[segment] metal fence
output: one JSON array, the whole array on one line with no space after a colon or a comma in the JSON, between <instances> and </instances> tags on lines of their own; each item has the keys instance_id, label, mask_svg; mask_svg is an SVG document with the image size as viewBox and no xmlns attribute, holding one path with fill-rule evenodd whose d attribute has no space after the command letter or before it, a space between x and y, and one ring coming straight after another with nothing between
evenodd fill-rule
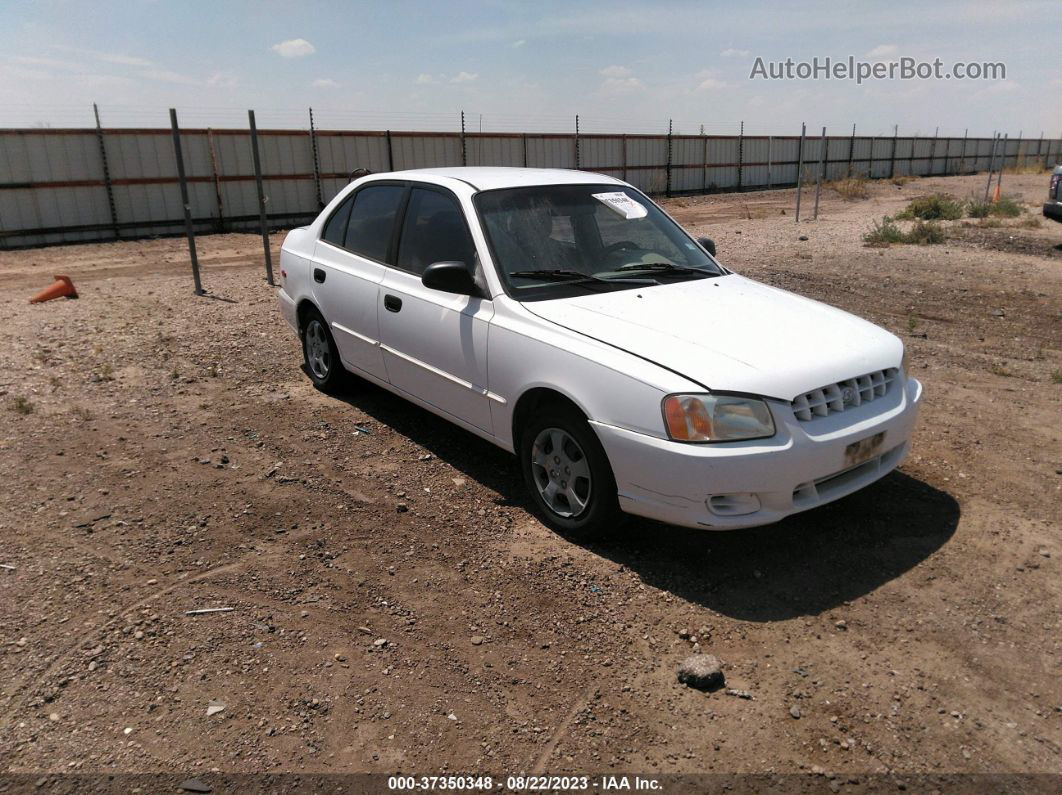
<instances>
[{"instance_id":1,"label":"metal fence","mask_svg":"<svg viewBox=\"0 0 1062 795\"><path fill-rule=\"evenodd\" d=\"M257 130L268 222L277 228L306 222L349 181L350 173L360 168L376 171L467 165L577 168L619 177L651 194L679 194L795 186L801 162L813 180L824 160L823 180L831 180L853 173L871 178L960 174L1022 164L1047 166L1062 159L1062 140L920 137L711 135L368 131L305 130ZM186 222L171 129L96 129L0 129L0 247L14 248L60 243L109 240L181 233ZM260 216L250 129L180 129L180 142L192 222L196 233L257 230Z\"/></svg>"}]
</instances>

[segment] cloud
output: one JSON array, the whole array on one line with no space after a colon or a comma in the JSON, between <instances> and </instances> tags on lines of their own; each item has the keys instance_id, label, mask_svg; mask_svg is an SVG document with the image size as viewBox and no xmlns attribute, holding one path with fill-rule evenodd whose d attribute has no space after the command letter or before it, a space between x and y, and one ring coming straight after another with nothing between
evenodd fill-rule
<instances>
[{"instance_id":1,"label":"cloud","mask_svg":"<svg viewBox=\"0 0 1062 795\"><path fill-rule=\"evenodd\" d=\"M220 72L216 72L206 79L206 85L215 87L228 88L233 88L237 86L239 82L238 78L229 74Z\"/></svg>"},{"instance_id":2,"label":"cloud","mask_svg":"<svg viewBox=\"0 0 1062 795\"><path fill-rule=\"evenodd\" d=\"M701 70L694 77L697 82L696 91L705 91L718 90L727 87L727 83L716 76L716 72L712 70Z\"/></svg>"},{"instance_id":3,"label":"cloud","mask_svg":"<svg viewBox=\"0 0 1062 795\"><path fill-rule=\"evenodd\" d=\"M880 44L867 52L865 57L870 58L878 58L894 54L897 52L897 46L892 44Z\"/></svg>"},{"instance_id":4,"label":"cloud","mask_svg":"<svg viewBox=\"0 0 1062 795\"><path fill-rule=\"evenodd\" d=\"M602 92L615 94L626 93L643 90L645 87L641 80L635 77L631 76L629 77L610 77L603 81L601 88Z\"/></svg>"},{"instance_id":5,"label":"cloud","mask_svg":"<svg viewBox=\"0 0 1062 795\"><path fill-rule=\"evenodd\" d=\"M520 48L526 45L526 39L520 39L514 42L510 45L514 48Z\"/></svg>"},{"instance_id":6,"label":"cloud","mask_svg":"<svg viewBox=\"0 0 1062 795\"><path fill-rule=\"evenodd\" d=\"M340 86L337 82L330 78L319 78L312 81L311 86L317 88L333 88Z\"/></svg>"},{"instance_id":7,"label":"cloud","mask_svg":"<svg viewBox=\"0 0 1062 795\"><path fill-rule=\"evenodd\" d=\"M155 67L155 62L145 58L119 53L110 52L60 45L52 45L56 49L88 56L99 61L119 65L141 67Z\"/></svg>"},{"instance_id":8,"label":"cloud","mask_svg":"<svg viewBox=\"0 0 1062 795\"><path fill-rule=\"evenodd\" d=\"M286 40L276 44L272 45L271 49L284 58L296 58L308 56L316 52L316 48L309 42L301 37L296 39Z\"/></svg>"},{"instance_id":9,"label":"cloud","mask_svg":"<svg viewBox=\"0 0 1062 795\"><path fill-rule=\"evenodd\" d=\"M730 48L728 48L721 51L720 55L725 58L734 57L747 57L751 54L749 50Z\"/></svg>"},{"instance_id":10,"label":"cloud","mask_svg":"<svg viewBox=\"0 0 1062 795\"><path fill-rule=\"evenodd\" d=\"M434 75L427 73L420 73L415 80L416 85L431 85L438 82Z\"/></svg>"},{"instance_id":11,"label":"cloud","mask_svg":"<svg viewBox=\"0 0 1062 795\"><path fill-rule=\"evenodd\" d=\"M453 83L462 83L475 81L478 77L478 73L470 73L462 70L449 81Z\"/></svg>"},{"instance_id":12,"label":"cloud","mask_svg":"<svg viewBox=\"0 0 1062 795\"><path fill-rule=\"evenodd\" d=\"M632 76L632 71L626 67L618 65L611 65L600 70L599 69L599 74L604 77L614 79L626 78Z\"/></svg>"},{"instance_id":13,"label":"cloud","mask_svg":"<svg viewBox=\"0 0 1062 795\"><path fill-rule=\"evenodd\" d=\"M169 83L185 85L200 85L201 81L193 77L169 70L159 69L150 69L139 72L139 76L152 80Z\"/></svg>"}]
</instances>

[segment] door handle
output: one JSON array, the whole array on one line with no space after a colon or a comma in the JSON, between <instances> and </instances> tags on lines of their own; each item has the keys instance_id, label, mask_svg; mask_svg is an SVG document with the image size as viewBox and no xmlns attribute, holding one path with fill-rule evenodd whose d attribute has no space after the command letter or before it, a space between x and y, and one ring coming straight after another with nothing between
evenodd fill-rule
<instances>
[{"instance_id":1,"label":"door handle","mask_svg":"<svg viewBox=\"0 0 1062 795\"><path fill-rule=\"evenodd\" d=\"M393 312L399 312L402 307L402 300L396 296L388 294L384 296L384 305L387 310Z\"/></svg>"},{"instance_id":2,"label":"door handle","mask_svg":"<svg viewBox=\"0 0 1062 795\"><path fill-rule=\"evenodd\" d=\"M324 283L326 278L326 274L324 270L320 268L314 268L313 273L313 277L315 282L320 283Z\"/></svg>"}]
</instances>

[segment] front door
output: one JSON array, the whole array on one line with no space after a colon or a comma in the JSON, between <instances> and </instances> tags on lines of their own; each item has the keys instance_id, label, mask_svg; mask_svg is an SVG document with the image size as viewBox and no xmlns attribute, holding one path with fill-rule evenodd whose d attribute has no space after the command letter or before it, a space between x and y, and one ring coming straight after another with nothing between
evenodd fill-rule
<instances>
[{"instance_id":1,"label":"front door","mask_svg":"<svg viewBox=\"0 0 1062 795\"><path fill-rule=\"evenodd\" d=\"M442 261L461 261L473 268L478 264L474 245L458 201L449 191L431 186L414 186L410 195L397 253L396 267L388 268L380 287L379 318L383 357L390 384L473 426L490 432L492 428L487 393L487 335L494 308L489 299L444 293L424 286L420 277L427 265Z\"/></svg>"}]
</instances>

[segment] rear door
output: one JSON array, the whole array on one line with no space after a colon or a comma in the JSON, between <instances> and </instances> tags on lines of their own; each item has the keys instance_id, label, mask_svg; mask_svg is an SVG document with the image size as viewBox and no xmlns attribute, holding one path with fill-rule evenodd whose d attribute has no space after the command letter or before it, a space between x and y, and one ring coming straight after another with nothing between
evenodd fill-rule
<instances>
[{"instance_id":1,"label":"rear door","mask_svg":"<svg viewBox=\"0 0 1062 795\"><path fill-rule=\"evenodd\" d=\"M490 299L445 293L425 287L420 278L428 264L444 261L463 261L472 268L478 267L478 256L459 202L451 192L440 187L413 184L399 237L395 267L388 267L380 289L380 332L387 375L392 385L477 428L491 431L490 409L487 394L487 339L489 322L495 312Z\"/></svg>"},{"instance_id":2,"label":"rear door","mask_svg":"<svg viewBox=\"0 0 1062 795\"><path fill-rule=\"evenodd\" d=\"M316 245L313 272L314 297L332 331L340 356L350 370L363 372L386 381L386 373L380 349L380 334L378 312L380 289L388 261L392 256L397 220L407 189L402 183L370 183L360 188L333 213Z\"/></svg>"}]
</instances>

